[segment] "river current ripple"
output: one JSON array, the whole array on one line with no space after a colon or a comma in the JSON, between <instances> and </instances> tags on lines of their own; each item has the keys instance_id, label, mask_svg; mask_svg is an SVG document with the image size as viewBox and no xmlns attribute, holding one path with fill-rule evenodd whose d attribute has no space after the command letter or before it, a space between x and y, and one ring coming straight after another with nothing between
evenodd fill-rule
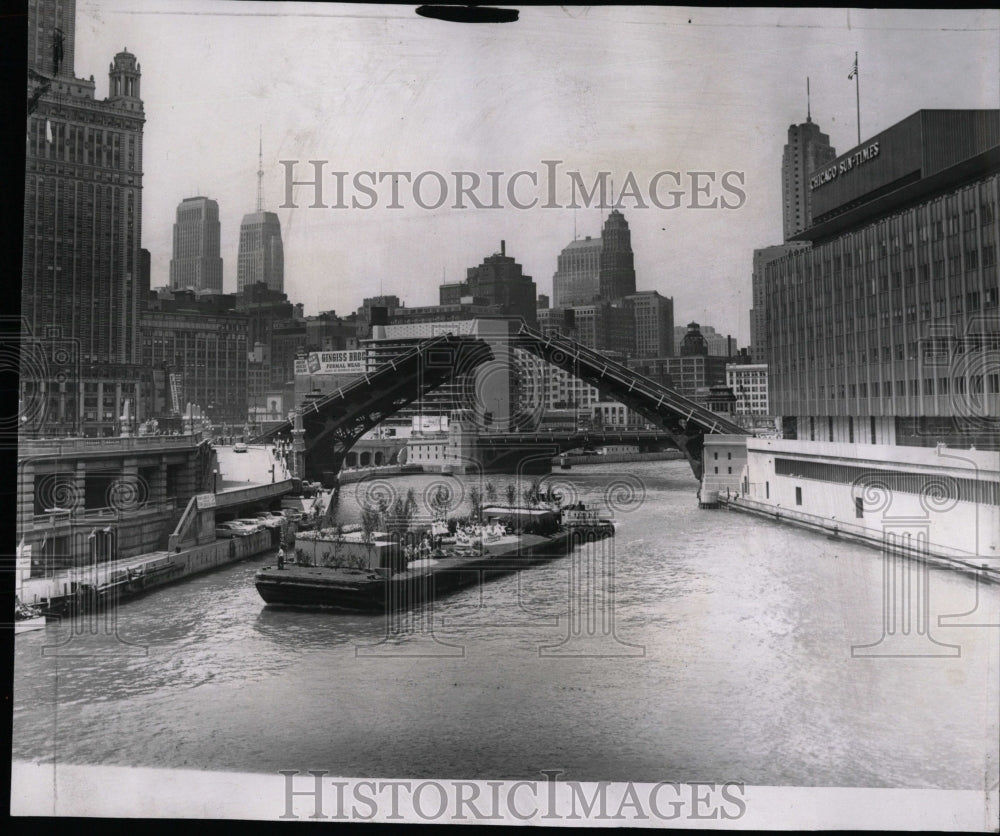
<instances>
[{"instance_id":1,"label":"river current ripple","mask_svg":"<svg viewBox=\"0 0 1000 836\"><path fill-rule=\"evenodd\" d=\"M882 633L882 558L878 551L737 513L699 510L686 462L659 462L556 471L547 480L594 506L612 505L619 525L612 552L596 563L607 576L614 630L595 645L569 641L574 623L567 613L581 598L570 593L572 555L459 592L407 616L402 632L389 635L385 617L266 608L252 584L255 570L274 561L270 554L196 577L119 606L116 640L72 639L65 623L16 637L12 755L19 760L263 772L325 768L333 775L392 778L541 779L541 770L561 770L564 781L744 781L756 785L978 788L997 780L999 626L938 626L938 616L976 611L975 623L1000 622L1000 595L969 576L940 569L929 570L933 641L958 646L960 655L877 658L852 657L851 646L876 643ZM463 479L425 475L387 481L382 489L423 496L442 480L465 494ZM356 498L371 486L348 486L339 513L346 523L358 516ZM508 477L496 476L501 496Z\"/></svg>"}]
</instances>

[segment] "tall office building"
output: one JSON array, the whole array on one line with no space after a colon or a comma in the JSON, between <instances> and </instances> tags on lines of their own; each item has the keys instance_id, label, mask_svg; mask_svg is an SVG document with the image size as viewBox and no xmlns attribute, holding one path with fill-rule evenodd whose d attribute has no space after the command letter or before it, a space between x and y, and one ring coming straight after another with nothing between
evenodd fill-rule
<instances>
[{"instance_id":1,"label":"tall office building","mask_svg":"<svg viewBox=\"0 0 1000 836\"><path fill-rule=\"evenodd\" d=\"M599 271L599 297L603 300L612 300L636 293L636 280L633 254L628 224L623 215L617 210L613 210L608 216L603 229Z\"/></svg>"},{"instance_id":2,"label":"tall office building","mask_svg":"<svg viewBox=\"0 0 1000 836\"><path fill-rule=\"evenodd\" d=\"M259 153L258 182L256 211L245 215L241 221L237 269L237 291L241 292L250 285L262 283L272 290L280 292L284 291L284 262L280 223L277 214L263 210L263 169L261 144Z\"/></svg>"},{"instance_id":3,"label":"tall office building","mask_svg":"<svg viewBox=\"0 0 1000 836\"><path fill-rule=\"evenodd\" d=\"M611 352L629 358L635 353L635 311L631 306L611 304L605 300L588 305L579 305L568 308L543 309L538 311L538 328L544 334L564 335L586 347L601 352Z\"/></svg>"},{"instance_id":4,"label":"tall office building","mask_svg":"<svg viewBox=\"0 0 1000 836\"><path fill-rule=\"evenodd\" d=\"M220 227L218 203L214 199L198 196L183 199L177 209L173 233L173 254L170 264L170 288L177 289L207 290L221 294L223 287L223 260L220 254Z\"/></svg>"},{"instance_id":5,"label":"tall office building","mask_svg":"<svg viewBox=\"0 0 1000 836\"><path fill-rule=\"evenodd\" d=\"M593 303L600 295L600 272L602 241L600 237L593 239L588 235L585 239L575 240L565 247L558 257L557 270L553 276L553 307L566 307Z\"/></svg>"},{"instance_id":6,"label":"tall office building","mask_svg":"<svg viewBox=\"0 0 1000 836\"><path fill-rule=\"evenodd\" d=\"M143 104L140 95L140 67L134 55L124 50L115 55L109 69L109 94L105 100L96 100L94 78L84 79L74 76L75 4L72 0L35 0L28 4L28 105L21 307L26 339L41 354L21 370L20 393L25 433L112 432L127 400L132 401L134 417L142 399L137 335L141 262Z\"/></svg>"},{"instance_id":7,"label":"tall office building","mask_svg":"<svg viewBox=\"0 0 1000 836\"><path fill-rule=\"evenodd\" d=\"M691 323L686 327L677 325L674 329L674 346L675 354L679 355L683 353L682 348L684 341L689 338L692 324L697 332L697 338L706 348L705 353L710 356L732 357L737 355L736 340L730 335L719 334L713 326L703 325L696 323Z\"/></svg>"},{"instance_id":8,"label":"tall office building","mask_svg":"<svg viewBox=\"0 0 1000 836\"><path fill-rule=\"evenodd\" d=\"M633 356L640 358L664 357L673 355L673 339L674 325L672 297L663 297L656 291L641 291L625 297L624 304L627 310L631 311L632 319L630 326L633 333Z\"/></svg>"},{"instance_id":9,"label":"tall office building","mask_svg":"<svg viewBox=\"0 0 1000 836\"><path fill-rule=\"evenodd\" d=\"M750 353L755 363L768 363L768 346L766 338L764 300L764 284L763 277L766 264L795 250L808 249L809 242L793 241L785 244L755 249L753 253L752 284L752 307L750 313Z\"/></svg>"},{"instance_id":10,"label":"tall office building","mask_svg":"<svg viewBox=\"0 0 1000 836\"><path fill-rule=\"evenodd\" d=\"M683 357L692 356L708 356L710 352L707 342L702 334L698 322L692 322L687 325L685 333L680 344L678 354Z\"/></svg>"},{"instance_id":11,"label":"tall office building","mask_svg":"<svg viewBox=\"0 0 1000 836\"><path fill-rule=\"evenodd\" d=\"M179 404L195 403L215 422L244 422L247 414L248 372L247 316L235 311L235 296L197 294L188 289L159 295L141 317L143 340L142 359L145 366L163 370L180 382ZM168 391L160 390L156 394L151 412L156 418L170 415L173 406Z\"/></svg>"},{"instance_id":12,"label":"tall office building","mask_svg":"<svg viewBox=\"0 0 1000 836\"><path fill-rule=\"evenodd\" d=\"M520 316L531 326L537 322L537 308L536 287L532 277L524 274L522 266L511 257L506 255L505 241L501 240L500 252L488 257L477 267L468 268L465 281L444 284L439 286L439 300L441 305L469 304L483 306L499 306L499 313L506 316Z\"/></svg>"},{"instance_id":13,"label":"tall office building","mask_svg":"<svg viewBox=\"0 0 1000 836\"><path fill-rule=\"evenodd\" d=\"M784 148L782 162L783 228L786 242L811 224L812 218L811 190L809 180L811 174L836 157L836 151L830 144L828 135L822 133L817 125L811 121L811 115L807 115L807 121L798 125L790 125L788 131L788 141Z\"/></svg>"},{"instance_id":14,"label":"tall office building","mask_svg":"<svg viewBox=\"0 0 1000 836\"><path fill-rule=\"evenodd\" d=\"M138 300L138 307L140 315L146 306L146 302L149 298L151 287L151 255L150 251L144 248L140 248L139 253L139 263L137 292Z\"/></svg>"},{"instance_id":15,"label":"tall office building","mask_svg":"<svg viewBox=\"0 0 1000 836\"><path fill-rule=\"evenodd\" d=\"M237 270L237 289L240 291L252 284L262 283L272 290L283 292L284 280L284 265L280 221L275 213L261 211L245 215L241 223Z\"/></svg>"},{"instance_id":16,"label":"tall office building","mask_svg":"<svg viewBox=\"0 0 1000 836\"><path fill-rule=\"evenodd\" d=\"M996 447L1000 438L1000 374L996 373L1000 346L1000 293L997 258L1000 244L1000 110L920 110L846 153L811 176L813 224L797 236L813 245L768 262L763 269L765 325L769 359L771 410L782 417L785 438L854 443Z\"/></svg>"}]
</instances>

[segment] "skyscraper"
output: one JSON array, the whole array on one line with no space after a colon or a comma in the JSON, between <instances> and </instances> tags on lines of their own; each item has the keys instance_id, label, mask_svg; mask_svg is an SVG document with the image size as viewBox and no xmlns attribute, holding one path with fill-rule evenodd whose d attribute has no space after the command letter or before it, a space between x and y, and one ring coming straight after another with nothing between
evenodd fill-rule
<instances>
[{"instance_id":1,"label":"skyscraper","mask_svg":"<svg viewBox=\"0 0 1000 836\"><path fill-rule=\"evenodd\" d=\"M673 355L673 336L674 326L672 297L663 297L655 291L639 291L624 298L625 308L631 312L631 320L629 324L634 335L633 356L640 358L653 358Z\"/></svg>"},{"instance_id":2,"label":"skyscraper","mask_svg":"<svg viewBox=\"0 0 1000 836\"><path fill-rule=\"evenodd\" d=\"M284 264L280 222L276 213L263 211L263 180L262 147L261 143L259 154L258 182L256 211L245 215L241 222L237 269L237 292L243 292L244 288L257 283L266 284L269 289L280 292L284 291Z\"/></svg>"},{"instance_id":3,"label":"skyscraper","mask_svg":"<svg viewBox=\"0 0 1000 836\"><path fill-rule=\"evenodd\" d=\"M223 261L220 254L220 227L218 202L205 197L199 196L184 199L178 206L173 231L173 256L170 263L170 288L176 289L210 290L221 293L223 288Z\"/></svg>"},{"instance_id":4,"label":"skyscraper","mask_svg":"<svg viewBox=\"0 0 1000 836\"><path fill-rule=\"evenodd\" d=\"M783 218L784 240L788 240L812 224L812 208L809 178L812 172L836 157L836 151L830 144L828 135L822 133L817 125L811 121L811 115L807 115L807 121L798 125L790 125L788 131L788 141L783 150L782 168Z\"/></svg>"},{"instance_id":5,"label":"skyscraper","mask_svg":"<svg viewBox=\"0 0 1000 836\"><path fill-rule=\"evenodd\" d=\"M592 303L598 298L600 291L600 270L602 241L600 237L593 239L588 235L585 239L573 241L564 248L558 257L557 270L553 276L553 307L564 307Z\"/></svg>"},{"instance_id":6,"label":"skyscraper","mask_svg":"<svg viewBox=\"0 0 1000 836\"><path fill-rule=\"evenodd\" d=\"M250 285L263 282L271 290L283 292L284 284L284 266L280 222L277 215L272 212L255 212L244 216L241 222L237 270L237 289L239 293Z\"/></svg>"},{"instance_id":7,"label":"skyscraper","mask_svg":"<svg viewBox=\"0 0 1000 836\"><path fill-rule=\"evenodd\" d=\"M531 276L523 274L522 266L512 257L506 255L505 243L502 239L499 253L486 257L478 267L468 267L465 281L439 285L439 299L442 306L460 304L462 299L471 297L473 304L499 306L499 313L508 316L520 316L528 323L534 325L537 321L537 309L536 286Z\"/></svg>"},{"instance_id":8,"label":"skyscraper","mask_svg":"<svg viewBox=\"0 0 1000 836\"><path fill-rule=\"evenodd\" d=\"M141 259L143 102L140 98L140 67L134 55L124 50L115 55L109 69L109 96L102 101L95 99L95 81L74 76L75 4L72 0L37 0L28 5L28 108L22 272L22 321L42 351L58 345L40 366L22 370L20 398L39 407L26 430L43 433L72 431L111 432L127 398L138 405L140 380L137 332Z\"/></svg>"},{"instance_id":9,"label":"skyscraper","mask_svg":"<svg viewBox=\"0 0 1000 836\"><path fill-rule=\"evenodd\" d=\"M624 216L617 210L613 210L606 220L602 234L599 270L599 297L603 300L612 300L636 293L636 280L629 228Z\"/></svg>"},{"instance_id":10,"label":"skyscraper","mask_svg":"<svg viewBox=\"0 0 1000 836\"><path fill-rule=\"evenodd\" d=\"M701 332L698 322L692 322L687 325L687 330L681 342L679 353L681 357L698 356L709 356L709 351L708 344Z\"/></svg>"}]
</instances>

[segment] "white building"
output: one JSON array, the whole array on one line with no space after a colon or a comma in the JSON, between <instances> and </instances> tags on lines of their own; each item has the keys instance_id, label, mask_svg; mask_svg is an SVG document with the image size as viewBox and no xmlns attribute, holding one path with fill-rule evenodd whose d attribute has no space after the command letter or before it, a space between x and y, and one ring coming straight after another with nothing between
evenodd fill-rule
<instances>
[{"instance_id":1,"label":"white building","mask_svg":"<svg viewBox=\"0 0 1000 836\"><path fill-rule=\"evenodd\" d=\"M769 415L768 380L768 364L726 364L726 385L731 388L736 397L736 415Z\"/></svg>"}]
</instances>

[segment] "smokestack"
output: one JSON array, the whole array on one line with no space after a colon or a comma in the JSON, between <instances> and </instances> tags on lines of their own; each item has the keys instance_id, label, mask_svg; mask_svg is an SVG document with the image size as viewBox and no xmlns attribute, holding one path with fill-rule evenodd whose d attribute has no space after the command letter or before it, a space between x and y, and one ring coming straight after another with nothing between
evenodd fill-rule
<instances>
[{"instance_id":1,"label":"smokestack","mask_svg":"<svg viewBox=\"0 0 1000 836\"><path fill-rule=\"evenodd\" d=\"M501 239L501 256L505 256L505 240Z\"/></svg>"}]
</instances>

